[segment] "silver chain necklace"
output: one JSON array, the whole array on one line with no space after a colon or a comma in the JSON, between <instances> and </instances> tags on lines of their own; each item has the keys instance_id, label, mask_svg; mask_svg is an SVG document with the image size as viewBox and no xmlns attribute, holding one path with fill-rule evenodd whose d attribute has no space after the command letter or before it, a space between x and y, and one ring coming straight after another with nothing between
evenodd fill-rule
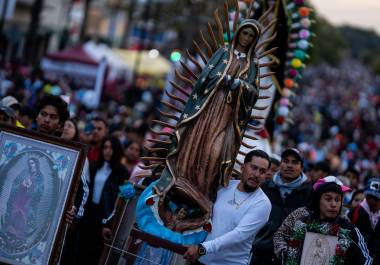
<instances>
[{"instance_id":1,"label":"silver chain necklace","mask_svg":"<svg viewBox=\"0 0 380 265\"><path fill-rule=\"evenodd\" d=\"M236 205L235 207L237 211L239 209L241 205L251 197L253 193L252 193L248 196L242 201L239 203L236 201L236 194L237 186L234 192L233 204Z\"/></svg>"}]
</instances>

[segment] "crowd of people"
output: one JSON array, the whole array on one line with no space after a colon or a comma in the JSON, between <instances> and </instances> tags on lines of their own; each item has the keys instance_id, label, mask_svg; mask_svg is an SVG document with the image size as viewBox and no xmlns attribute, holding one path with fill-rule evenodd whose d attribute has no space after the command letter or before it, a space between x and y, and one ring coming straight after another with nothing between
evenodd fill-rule
<instances>
[{"instance_id":1,"label":"crowd of people","mask_svg":"<svg viewBox=\"0 0 380 265\"><path fill-rule=\"evenodd\" d=\"M302 242L311 241L318 243L310 248L311 264L326 264L327 251L325 237L313 241L310 232L337 237L337 247L332 256L336 264L380 264L380 188L379 169L380 131L378 127L380 98L377 89L377 82L363 66L351 60L342 65L339 70L328 66L310 67L305 74L303 89L295 100L293 115L294 124L284 135L284 143L289 147L278 156L271 157L262 151L252 151L245 157L240 180L232 180L228 186L218 191L217 201L214 206L213 229L203 244L189 247L184 257L193 264L277 264L299 264L303 258ZM88 110L74 99L66 103L67 98L54 95L60 87L59 94L69 95L70 81L52 85L45 81L40 72L22 76L14 68L7 73L7 78L14 83L0 102L0 122L6 123L88 145L88 152L85 172L73 209L67 213L66 221L76 227L75 231L67 235L62 264L97 264L104 241L109 241L113 236L109 225L120 185L129 180L135 184L142 184L144 179L139 177L139 159L144 151L142 147L151 144L145 140L152 136L148 129L157 115L156 110L160 96L157 90L138 91L126 89L127 104L121 104L107 98L96 111Z\"/></svg>"},{"instance_id":2,"label":"crowd of people","mask_svg":"<svg viewBox=\"0 0 380 265\"><path fill-rule=\"evenodd\" d=\"M370 178L364 191L365 197L361 203L355 207L350 209L347 217L342 213L344 193L352 191L351 187L345 186L336 176L328 176L314 181L308 178L303 172L304 159L300 151L294 148L285 150L281 155L280 169L269 181L265 181L266 174L270 167L270 157L259 149L248 153L244 162L240 181L231 181L228 187L222 188L218 191L218 195L214 208L213 224L217 227L212 230L204 242L197 246L190 246L183 257L196 264L314 264L379 264L380 202L380 178ZM336 240L329 243L332 238ZM196 262L198 258L202 263Z\"/></svg>"},{"instance_id":3,"label":"crowd of people","mask_svg":"<svg viewBox=\"0 0 380 265\"><path fill-rule=\"evenodd\" d=\"M318 169L330 171L337 175L344 175L347 170L352 168L359 171L361 184L370 177L379 174L380 165L379 154L380 146L379 121L380 117L379 106L380 102L379 91L379 80L370 72L366 66L354 60L346 60L337 69L326 64L305 68L303 80L296 94L292 116L294 123L284 136L284 141L292 145L296 145L305 156L307 168L317 167Z\"/></svg>"}]
</instances>

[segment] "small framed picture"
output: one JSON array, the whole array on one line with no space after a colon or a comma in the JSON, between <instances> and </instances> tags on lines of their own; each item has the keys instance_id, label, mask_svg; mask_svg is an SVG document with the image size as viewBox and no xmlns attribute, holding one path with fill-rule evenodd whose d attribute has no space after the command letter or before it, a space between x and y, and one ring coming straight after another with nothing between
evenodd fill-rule
<instances>
[{"instance_id":1,"label":"small framed picture","mask_svg":"<svg viewBox=\"0 0 380 265\"><path fill-rule=\"evenodd\" d=\"M300 265L328 265L330 259L335 253L336 246L338 242L338 238L335 236L325 235L317 233L310 232L306 232L305 238L303 246L301 261Z\"/></svg>"},{"instance_id":2,"label":"small framed picture","mask_svg":"<svg viewBox=\"0 0 380 265\"><path fill-rule=\"evenodd\" d=\"M4 125L0 125L0 264L37 264L52 264L57 261L65 225L64 218L65 213L73 204L74 198L86 156L86 149L84 145L64 140L32 131L22 129Z\"/></svg>"}]
</instances>

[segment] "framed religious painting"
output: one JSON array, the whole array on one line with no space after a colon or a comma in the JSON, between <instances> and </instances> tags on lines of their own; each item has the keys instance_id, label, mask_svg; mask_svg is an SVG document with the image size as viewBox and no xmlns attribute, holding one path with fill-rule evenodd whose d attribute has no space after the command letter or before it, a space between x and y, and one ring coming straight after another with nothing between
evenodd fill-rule
<instances>
[{"instance_id":1,"label":"framed religious painting","mask_svg":"<svg viewBox=\"0 0 380 265\"><path fill-rule=\"evenodd\" d=\"M317 233L310 232L306 232L305 238L303 246L301 261L300 265L330 265L330 259L335 255L335 251L338 240L337 236L325 235Z\"/></svg>"},{"instance_id":2,"label":"framed religious painting","mask_svg":"<svg viewBox=\"0 0 380 265\"><path fill-rule=\"evenodd\" d=\"M4 125L0 125L0 264L24 265L31 264L53 264L57 262L62 243L65 226L64 216L66 211L72 207L86 155L86 149L84 145L63 140L58 138L27 130Z\"/></svg>"}]
</instances>

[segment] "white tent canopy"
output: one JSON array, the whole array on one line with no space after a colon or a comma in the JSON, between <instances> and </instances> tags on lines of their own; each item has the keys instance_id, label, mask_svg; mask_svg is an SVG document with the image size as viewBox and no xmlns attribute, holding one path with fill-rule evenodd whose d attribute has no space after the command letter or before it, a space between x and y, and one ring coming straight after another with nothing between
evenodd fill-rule
<instances>
[{"instance_id":1,"label":"white tent canopy","mask_svg":"<svg viewBox=\"0 0 380 265\"><path fill-rule=\"evenodd\" d=\"M108 64L109 70L108 79L114 79L117 75L122 74L131 75L131 70L128 64L119 57L111 48L104 44L97 44L91 41L84 44L83 48L86 53L93 59L98 62L105 58Z\"/></svg>"}]
</instances>

